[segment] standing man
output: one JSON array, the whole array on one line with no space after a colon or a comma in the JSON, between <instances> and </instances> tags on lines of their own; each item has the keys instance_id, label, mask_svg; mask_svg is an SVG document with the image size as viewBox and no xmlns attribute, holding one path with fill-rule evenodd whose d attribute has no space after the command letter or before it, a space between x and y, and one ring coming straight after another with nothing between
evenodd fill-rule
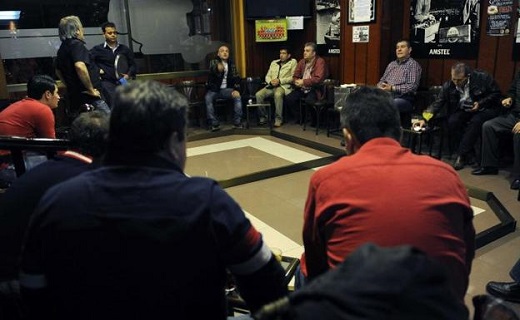
<instances>
[{"instance_id":1,"label":"standing man","mask_svg":"<svg viewBox=\"0 0 520 320\"><path fill-rule=\"evenodd\" d=\"M346 104L341 111L341 122L346 143L347 156L317 171L311 178L304 216L303 238L305 251L301 260L302 271L308 280L312 280L340 263L360 246L368 242L385 247L411 244L446 266L452 291L462 305L468 285L470 270L475 251L474 244L475 231L472 222L473 214L465 187L456 173L450 166L430 157L419 156L400 146L399 142L401 131L397 109L389 94L378 88L362 87L347 97ZM429 183L418 185L417 177Z\"/></svg>"},{"instance_id":2,"label":"standing man","mask_svg":"<svg viewBox=\"0 0 520 320\"><path fill-rule=\"evenodd\" d=\"M291 57L291 53L287 47L282 47L280 50L280 59L273 60L265 77L265 79L267 86L256 93L256 99L257 103L264 103L264 99L268 97L274 96L275 110L275 118L274 127L280 127L283 122L283 100L285 96L291 93L292 89L291 85L293 80L293 76L297 63L295 59ZM266 111L264 107L259 107L259 113L260 115L259 124L262 125L266 123Z\"/></svg>"},{"instance_id":3,"label":"standing man","mask_svg":"<svg viewBox=\"0 0 520 320\"><path fill-rule=\"evenodd\" d=\"M9 136L16 136L30 138L55 138L55 119L52 110L58 107L60 98L56 82L50 76L44 75L35 75L29 81L27 85L27 97L10 105L0 113L0 135Z\"/></svg>"},{"instance_id":4,"label":"standing man","mask_svg":"<svg viewBox=\"0 0 520 320\"><path fill-rule=\"evenodd\" d=\"M135 61L133 52L125 44L120 44L117 40L118 35L115 24L111 22L106 22L101 27L106 42L95 46L90 50L94 61L100 70L101 82L104 96L108 105L112 106L113 95L117 86L125 83L130 79L135 79L137 68ZM120 68L118 71L115 67L117 61ZM126 63L119 63L120 60Z\"/></svg>"},{"instance_id":5,"label":"standing man","mask_svg":"<svg viewBox=\"0 0 520 320\"><path fill-rule=\"evenodd\" d=\"M227 314L225 290L228 269L234 276L240 293L252 311L285 295L284 270L263 241L261 235L251 224L238 204L212 179L185 176L186 146L187 101L181 94L157 82L136 81L117 89L110 118L108 143L104 166L71 179L54 187L43 196L33 215L22 255L20 281L22 296L33 314L46 319L200 319L226 319Z\"/></svg>"},{"instance_id":6,"label":"standing man","mask_svg":"<svg viewBox=\"0 0 520 320\"><path fill-rule=\"evenodd\" d=\"M510 188L517 191L520 187L520 99L520 71L516 76L507 94L507 97L500 102L506 111L493 119L484 122L482 129L482 150L481 167L472 171L472 175L478 175L497 174L499 165L499 139L502 133L513 134L513 143L514 157L513 174L514 178Z\"/></svg>"},{"instance_id":7,"label":"standing man","mask_svg":"<svg viewBox=\"0 0 520 320\"><path fill-rule=\"evenodd\" d=\"M320 99L324 93L319 86L328 77L329 73L325 60L316 54L317 45L312 42L307 42L304 46L303 58L298 63L294 72L293 79L293 84L295 88L286 98L286 102L293 116L297 119L301 117L299 107L300 99L304 98L306 104L311 104ZM312 120L312 124L316 124L315 115L311 113Z\"/></svg>"},{"instance_id":8,"label":"standing man","mask_svg":"<svg viewBox=\"0 0 520 320\"><path fill-rule=\"evenodd\" d=\"M404 127L409 127L411 122L411 114L414 108L416 92L419 86L421 77L422 69L418 62L411 58L412 48L408 40L399 40L396 44L396 55L397 59L389 63L382 77L377 85L381 89L391 93L401 116L401 125Z\"/></svg>"},{"instance_id":9,"label":"standing man","mask_svg":"<svg viewBox=\"0 0 520 320\"><path fill-rule=\"evenodd\" d=\"M208 78L208 91L206 94L205 99L207 111L207 119L211 131L216 131L220 130L220 123L215 114L213 102L218 98L232 99L234 104L234 111L233 128L242 128L241 119L242 121L242 103L240 93L240 77L235 64L230 58L230 51L228 45L221 45L217 52L217 58L210 61L210 72Z\"/></svg>"},{"instance_id":10,"label":"standing man","mask_svg":"<svg viewBox=\"0 0 520 320\"><path fill-rule=\"evenodd\" d=\"M80 19L76 16L68 16L61 19L59 25L59 37L62 42L57 54L56 65L56 75L63 81L67 88L67 96L70 106L73 111L78 111L83 104L89 104L102 111L111 112L100 92L101 88L101 82L99 74L99 69L92 59L84 41L84 30Z\"/></svg>"},{"instance_id":11,"label":"standing man","mask_svg":"<svg viewBox=\"0 0 520 320\"><path fill-rule=\"evenodd\" d=\"M430 107L435 117L443 108L448 117L448 125L450 133L456 142L459 143L456 160L453 164L454 170L460 170L466 165L471 163L475 152L475 144L481 136L483 123L488 120L492 119L498 115L498 107L501 95L500 89L492 76L483 71L473 70L467 65L459 62L453 65L451 69L451 81L444 82L441 92L436 100ZM424 125L424 121L421 121L421 125Z\"/></svg>"}]
</instances>

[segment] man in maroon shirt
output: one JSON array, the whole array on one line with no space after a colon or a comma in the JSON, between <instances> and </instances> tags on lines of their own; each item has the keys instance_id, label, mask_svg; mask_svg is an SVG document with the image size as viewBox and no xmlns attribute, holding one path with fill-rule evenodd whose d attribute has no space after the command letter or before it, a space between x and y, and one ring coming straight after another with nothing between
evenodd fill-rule
<instances>
[{"instance_id":1,"label":"man in maroon shirt","mask_svg":"<svg viewBox=\"0 0 520 320\"><path fill-rule=\"evenodd\" d=\"M339 264L360 246L368 242L384 247L403 245L413 245L445 266L453 293L463 303L475 249L474 244L475 231L472 223L473 215L466 189L455 171L448 165L431 157L415 155L398 144L401 134L399 114L390 94L376 88L363 87L349 95L341 112L341 121L346 142L347 157L317 171L311 178L304 216L303 238L305 249L301 262L301 271L307 280L311 280Z\"/></svg>"},{"instance_id":2,"label":"man in maroon shirt","mask_svg":"<svg viewBox=\"0 0 520 320\"><path fill-rule=\"evenodd\" d=\"M17 136L29 138L55 138L55 121L52 109L56 108L60 99L55 81L50 77L46 75L36 75L30 79L27 85L27 93L28 97L12 104L5 109L0 114L0 135L11 136Z\"/></svg>"}]
</instances>

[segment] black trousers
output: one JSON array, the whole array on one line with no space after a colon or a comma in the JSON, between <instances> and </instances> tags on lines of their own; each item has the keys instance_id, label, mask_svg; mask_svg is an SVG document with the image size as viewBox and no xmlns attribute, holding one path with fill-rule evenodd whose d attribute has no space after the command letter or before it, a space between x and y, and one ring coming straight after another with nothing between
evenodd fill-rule
<instances>
[{"instance_id":1,"label":"black trousers","mask_svg":"<svg viewBox=\"0 0 520 320\"><path fill-rule=\"evenodd\" d=\"M497 116L497 111L490 109L486 109L475 112L468 112L460 109L452 113L448 118L448 126L451 134L455 139L455 141L460 141L457 152L459 156L466 156L474 150L476 141L481 137L483 123Z\"/></svg>"},{"instance_id":2,"label":"black trousers","mask_svg":"<svg viewBox=\"0 0 520 320\"><path fill-rule=\"evenodd\" d=\"M481 165L488 167L499 167L499 139L501 134L512 134L512 128L520 121L513 114L509 113L507 114L501 115L484 123L482 129L482 160ZM520 134L513 134L514 161L513 175L520 178ZM520 275L520 263L518 269Z\"/></svg>"}]
</instances>

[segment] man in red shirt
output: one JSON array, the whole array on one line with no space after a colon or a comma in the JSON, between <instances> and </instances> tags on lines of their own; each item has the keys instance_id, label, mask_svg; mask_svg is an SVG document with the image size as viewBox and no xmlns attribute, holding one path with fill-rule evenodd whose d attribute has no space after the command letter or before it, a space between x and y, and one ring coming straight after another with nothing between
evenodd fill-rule
<instances>
[{"instance_id":1,"label":"man in red shirt","mask_svg":"<svg viewBox=\"0 0 520 320\"><path fill-rule=\"evenodd\" d=\"M27 85L27 89L28 97L12 104L5 109L0 114L0 135L11 136L16 136L30 138L55 138L55 121L52 109L56 108L60 99L56 82L50 77L46 75L37 75L30 79Z\"/></svg>"},{"instance_id":2,"label":"man in red shirt","mask_svg":"<svg viewBox=\"0 0 520 320\"><path fill-rule=\"evenodd\" d=\"M376 88L363 87L349 95L341 112L341 120L346 143L347 156L330 165L319 170L312 176L305 208L303 234L305 250L301 262L301 271L307 280L312 280L340 263L359 247L368 242L384 247L412 245L441 263L446 269L451 288L461 304L467 289L470 270L475 251L474 244L475 231L472 221L473 215L466 189L455 171L448 165L431 157L415 155L399 145L401 133L399 114L390 94Z\"/></svg>"}]
</instances>

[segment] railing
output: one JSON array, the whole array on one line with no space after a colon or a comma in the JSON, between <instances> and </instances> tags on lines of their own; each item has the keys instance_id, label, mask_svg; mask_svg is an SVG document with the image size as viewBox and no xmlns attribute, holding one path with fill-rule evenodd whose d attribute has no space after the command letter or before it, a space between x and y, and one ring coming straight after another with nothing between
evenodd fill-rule
<instances>
[{"instance_id":1,"label":"railing","mask_svg":"<svg viewBox=\"0 0 520 320\"><path fill-rule=\"evenodd\" d=\"M70 144L69 140L61 139L33 138L28 138L8 136L0 136L0 150L9 150L11 154L11 158L14 165L17 176L22 175L26 170L24 159L24 152L30 151L39 152L47 155L48 158L54 156L59 151L67 150Z\"/></svg>"}]
</instances>

